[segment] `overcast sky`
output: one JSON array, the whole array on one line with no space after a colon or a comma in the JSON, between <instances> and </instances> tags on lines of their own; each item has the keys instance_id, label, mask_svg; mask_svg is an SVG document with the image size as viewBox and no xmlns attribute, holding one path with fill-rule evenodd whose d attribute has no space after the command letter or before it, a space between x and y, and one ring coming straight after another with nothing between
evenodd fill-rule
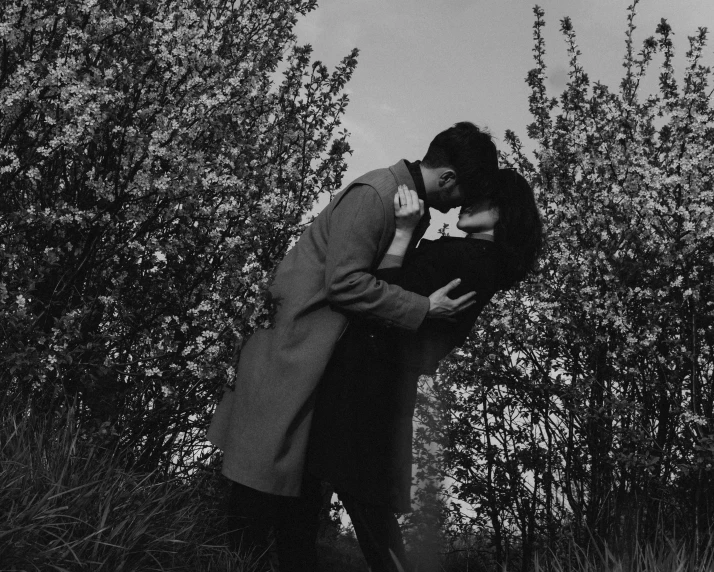
<instances>
[{"instance_id":1,"label":"overcast sky","mask_svg":"<svg viewBox=\"0 0 714 572\"><path fill-rule=\"evenodd\" d=\"M490 129L500 147L505 130L510 128L526 140L525 127L530 121L527 106L528 91L523 78L532 67L532 29L534 3L524 0L323 0L315 11L299 20L296 30L299 43L311 43L315 57L332 67L354 47L361 49L357 67L349 86L350 102L344 120L354 152L349 159L345 183L370 170L391 165L402 158L421 159L433 135L458 121L467 120ZM621 80L628 0L542 0L538 3L545 11L548 85L554 97L564 88L567 70L565 45L558 26L562 17L571 16L578 39L584 68L592 80L599 80L615 88ZM642 0L638 7L636 45L652 34L661 18L666 18L673 28L679 75L688 45L687 36L694 34L698 27L708 27L714 34L714 0ZM454 221L453 217L436 216L429 237L443 221ZM707 63L714 63L712 45L707 50ZM652 69L650 87L656 87L657 73Z\"/></svg>"}]
</instances>

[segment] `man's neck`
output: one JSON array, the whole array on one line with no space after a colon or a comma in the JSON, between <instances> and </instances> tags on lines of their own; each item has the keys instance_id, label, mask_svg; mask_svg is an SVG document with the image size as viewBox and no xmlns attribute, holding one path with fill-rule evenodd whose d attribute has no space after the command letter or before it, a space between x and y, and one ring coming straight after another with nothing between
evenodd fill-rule
<instances>
[{"instance_id":1,"label":"man's neck","mask_svg":"<svg viewBox=\"0 0 714 572\"><path fill-rule=\"evenodd\" d=\"M425 201L425 205L433 207L432 200L433 195L438 195L441 191L439 184L439 178L442 170L437 169L433 169L424 165L422 162L419 162L420 173L424 186L424 197L420 197Z\"/></svg>"},{"instance_id":2,"label":"man's neck","mask_svg":"<svg viewBox=\"0 0 714 572\"><path fill-rule=\"evenodd\" d=\"M423 163L420 161L414 164L418 164L419 170L421 176L421 180L424 186L423 196L420 196L424 202L425 206L429 207L429 195L427 191L427 181L430 180L430 171L428 167L425 167Z\"/></svg>"}]
</instances>

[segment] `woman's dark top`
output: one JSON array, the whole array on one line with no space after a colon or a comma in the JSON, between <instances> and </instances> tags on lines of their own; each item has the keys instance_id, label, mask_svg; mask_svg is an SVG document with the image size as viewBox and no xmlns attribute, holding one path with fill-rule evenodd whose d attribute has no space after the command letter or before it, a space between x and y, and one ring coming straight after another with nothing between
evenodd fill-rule
<instances>
[{"instance_id":1,"label":"woman's dark top","mask_svg":"<svg viewBox=\"0 0 714 572\"><path fill-rule=\"evenodd\" d=\"M377 278L426 296L458 277L463 281L450 295L453 299L471 291L477 291L476 304L458 316L455 322L427 319L415 333L394 329L363 319L353 319L338 343L318 388L305 469L314 476L333 484L338 492L343 491L364 502L391 506L397 513L410 511L412 422L419 375L434 373L440 360L455 347L461 345L472 328L479 313L498 289L502 274L495 244L484 239L444 237L434 241L422 240L418 248L407 256L402 267L376 271Z\"/></svg>"}]
</instances>

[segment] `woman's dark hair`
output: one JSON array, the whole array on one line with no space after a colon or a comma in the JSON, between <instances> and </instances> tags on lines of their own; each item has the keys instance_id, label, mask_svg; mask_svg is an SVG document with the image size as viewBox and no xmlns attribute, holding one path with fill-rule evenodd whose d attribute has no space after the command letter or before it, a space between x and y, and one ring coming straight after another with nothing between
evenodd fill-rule
<instances>
[{"instance_id":1,"label":"woman's dark hair","mask_svg":"<svg viewBox=\"0 0 714 572\"><path fill-rule=\"evenodd\" d=\"M494 228L494 237L496 246L502 253L505 264L504 289L511 287L522 280L535 269L537 259L541 253L543 240L542 223L532 188L523 176L513 169L500 169L491 181L489 199L493 207L499 210L499 218Z\"/></svg>"},{"instance_id":2,"label":"woman's dark hair","mask_svg":"<svg viewBox=\"0 0 714 572\"><path fill-rule=\"evenodd\" d=\"M470 204L483 199L487 181L498 171L498 161L497 150L490 134L469 122L460 122L437 135L432 141L422 162L427 167L435 168L442 167L450 167L455 171L458 184L465 196L465 204Z\"/></svg>"}]
</instances>

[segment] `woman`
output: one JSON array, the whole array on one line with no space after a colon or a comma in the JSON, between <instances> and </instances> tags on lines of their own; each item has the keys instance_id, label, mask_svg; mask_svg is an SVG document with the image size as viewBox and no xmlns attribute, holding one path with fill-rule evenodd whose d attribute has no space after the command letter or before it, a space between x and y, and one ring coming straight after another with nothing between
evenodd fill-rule
<instances>
[{"instance_id":1,"label":"woman","mask_svg":"<svg viewBox=\"0 0 714 572\"><path fill-rule=\"evenodd\" d=\"M397 229L394 239L376 274L381 279L425 295L460 277L462 283L450 295L457 297L471 291L477 292L474 304L453 322L440 320L426 321L417 332L396 331L362 320L353 320L339 342L318 389L306 464L307 474L333 485L350 516L366 559L372 571L397 571L394 560L404 566L404 550L395 513L410 511L412 420L419 376L435 372L439 361L455 347L463 343L482 309L497 291L511 288L532 270L540 250L542 227L532 190L524 178L513 169L500 170L485 201L462 209L456 227L470 234L465 238L444 237L434 241L422 240L418 248L402 262L413 231L423 212L423 205L413 192L401 187L395 198Z\"/></svg>"}]
</instances>

